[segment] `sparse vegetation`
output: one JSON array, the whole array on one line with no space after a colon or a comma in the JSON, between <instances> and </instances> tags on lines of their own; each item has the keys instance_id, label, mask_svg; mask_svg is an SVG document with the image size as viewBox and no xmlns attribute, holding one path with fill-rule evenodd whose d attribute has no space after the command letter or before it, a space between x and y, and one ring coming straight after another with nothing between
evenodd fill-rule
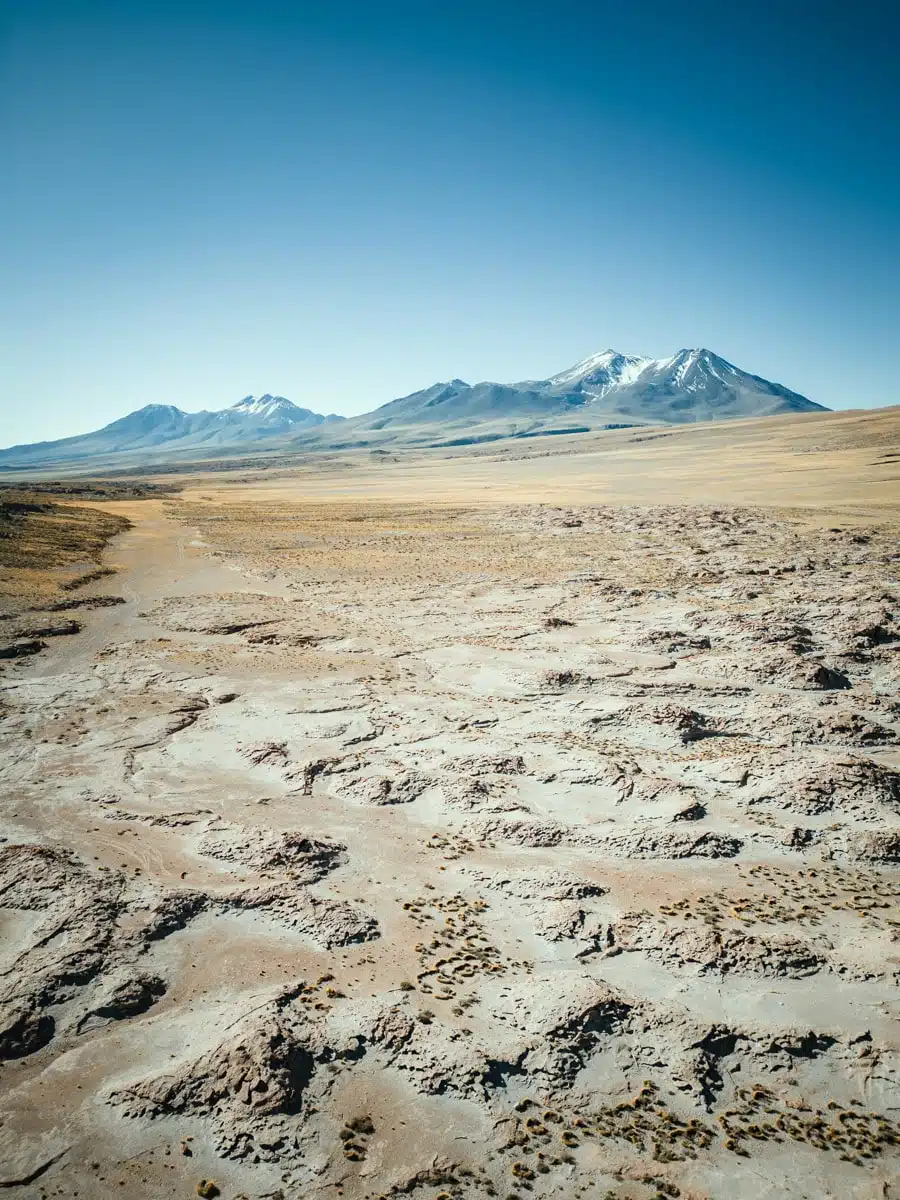
<instances>
[{"instance_id":1,"label":"sparse vegetation","mask_svg":"<svg viewBox=\"0 0 900 1200\"><path fill-rule=\"evenodd\" d=\"M4 568L0 592L0 605L11 613L51 598L67 580L64 570L84 565L85 560L96 561L108 541L129 527L130 523L126 518L97 509L57 503L44 493L0 488L0 567Z\"/></svg>"},{"instance_id":2,"label":"sparse vegetation","mask_svg":"<svg viewBox=\"0 0 900 1200\"><path fill-rule=\"evenodd\" d=\"M898 602L882 576L895 545L809 532L798 521L769 511L254 500L251 489L167 506L173 522L188 520L211 545L165 548L176 565L160 596L123 568L121 589L142 592L115 620L93 615L102 570L62 569L72 588L46 604L76 605L78 619L29 614L27 628L39 640L81 625L85 652L65 678L4 664L25 686L10 689L5 750L16 768L0 881L16 951L15 998L33 1006L12 1014L3 1051L70 1072L72 1022L99 1064L106 1043L120 1051L109 1119L183 1121L197 1142L171 1143L171 1161L182 1172L209 1168L210 1152L280 1176L284 1192L314 1186L364 1200L656 1200L708 1194L724 1179L789 1195L825 1180L850 1193L895 1170L899 1131L888 1099L897 1063L883 1009L900 925L894 865L852 858L851 833L878 834L891 855L895 800L889 766L878 766L881 808L863 814L847 805L848 769L800 796L793 780L814 776L817 763L893 761L900 709L892 695ZM117 996L151 960L173 974L166 1004L200 1047L139 1068L128 1056L128 1022L140 1042L159 1027ZM745 942L814 944L822 988L838 983L818 1027L814 983L775 958L769 974L784 1008L755 1006L747 962L725 952ZM763 683L743 669L774 644L787 662L825 652L855 686L830 696L796 684L796 675ZM72 846L64 879L41 876L48 847L21 845L45 804ZM387 806L357 783L425 778L429 786ZM340 829L340 858L314 873L305 855ZM61 1089L62 1118L78 1130L79 1110ZM95 630L120 623L126 631L100 646ZM866 583L848 600L854 554ZM209 580L236 578L232 591L211 593ZM96 1038L97 1012L119 1028ZM347 477L323 466L315 486Z\"/></svg>"}]
</instances>

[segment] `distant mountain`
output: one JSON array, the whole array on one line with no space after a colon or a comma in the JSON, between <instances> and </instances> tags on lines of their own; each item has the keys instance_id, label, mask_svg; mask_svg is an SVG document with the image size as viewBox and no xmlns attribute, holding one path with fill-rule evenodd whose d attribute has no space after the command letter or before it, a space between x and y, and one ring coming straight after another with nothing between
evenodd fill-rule
<instances>
[{"instance_id":1,"label":"distant mountain","mask_svg":"<svg viewBox=\"0 0 900 1200\"><path fill-rule=\"evenodd\" d=\"M414 423L475 422L512 416L539 417L558 414L566 404L566 398L551 393L539 385L509 385L487 382L471 385L460 379L454 379L447 383L436 383L429 388L390 402L370 413L350 420L349 424L379 430L393 425ZM573 398L572 407L579 407L584 402L579 398Z\"/></svg>"},{"instance_id":2,"label":"distant mountain","mask_svg":"<svg viewBox=\"0 0 900 1200\"><path fill-rule=\"evenodd\" d=\"M707 349L684 349L669 358L651 359L606 349L546 379L507 384L483 381L472 385L458 378L435 384L349 420L304 409L277 395L248 396L225 410L188 413L172 405L151 404L92 433L65 439L0 450L0 470L53 469L83 462L105 467L237 454L248 449L317 449L388 444L452 445L510 437L524 437L635 425L669 424L827 410L797 393L742 370Z\"/></svg>"},{"instance_id":3,"label":"distant mountain","mask_svg":"<svg viewBox=\"0 0 900 1200\"><path fill-rule=\"evenodd\" d=\"M456 378L390 402L369 413L346 421L339 430L301 434L297 441L310 445L324 442L346 445L393 441L424 444L439 441L453 443L509 436L524 436L635 424L682 423L793 412L826 411L824 407L782 386L743 371L707 349L684 349L669 358L657 359L628 355L608 348L546 379L507 384L484 382L472 385Z\"/></svg>"},{"instance_id":4,"label":"distant mountain","mask_svg":"<svg viewBox=\"0 0 900 1200\"><path fill-rule=\"evenodd\" d=\"M553 393L569 397L573 391L580 393L591 410L652 422L682 423L729 418L774 415L787 412L826 411L824 407L780 385L743 371L707 348L681 350L671 357L657 360L624 355L613 350L602 351L545 382Z\"/></svg>"},{"instance_id":5,"label":"distant mountain","mask_svg":"<svg viewBox=\"0 0 900 1200\"><path fill-rule=\"evenodd\" d=\"M18 469L66 464L84 460L131 457L140 462L166 454L179 455L184 451L202 453L228 447L240 448L344 419L333 415L326 416L298 406L284 397L266 394L258 397L248 396L224 410L188 413L172 405L150 404L123 417L94 432L69 438L0 450L0 469Z\"/></svg>"}]
</instances>

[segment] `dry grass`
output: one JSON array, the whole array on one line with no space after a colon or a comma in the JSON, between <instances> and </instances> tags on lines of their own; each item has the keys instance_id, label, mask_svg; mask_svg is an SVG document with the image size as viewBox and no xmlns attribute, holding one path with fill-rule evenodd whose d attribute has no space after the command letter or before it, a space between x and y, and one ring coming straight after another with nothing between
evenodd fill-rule
<instances>
[{"instance_id":1,"label":"dry grass","mask_svg":"<svg viewBox=\"0 0 900 1200\"><path fill-rule=\"evenodd\" d=\"M152 483L140 479L114 480L96 480L76 478L72 480L8 482L4 486L0 480L0 493L8 491L46 498L52 501L71 500L106 501L158 498L180 491L179 485L172 482Z\"/></svg>"},{"instance_id":2,"label":"dry grass","mask_svg":"<svg viewBox=\"0 0 900 1200\"><path fill-rule=\"evenodd\" d=\"M103 548L112 537L131 526L126 518L97 509L57 503L40 493L7 489L0 492L0 565L4 568L0 591L0 605L9 613L25 604L39 602L53 595L70 580L73 567L82 575L85 568L99 561Z\"/></svg>"},{"instance_id":3,"label":"dry grass","mask_svg":"<svg viewBox=\"0 0 900 1200\"><path fill-rule=\"evenodd\" d=\"M223 501L343 503L377 501L385 504L452 505L473 509L513 503L746 504L839 511L844 519L856 512L866 519L879 513L894 520L900 511L900 406L878 410L828 413L594 433L563 438L553 437L455 450L398 449L379 456L367 450L301 456L292 464L282 461L265 470L227 470L224 463L204 480L201 472L179 475L187 499Z\"/></svg>"},{"instance_id":4,"label":"dry grass","mask_svg":"<svg viewBox=\"0 0 900 1200\"><path fill-rule=\"evenodd\" d=\"M514 581L558 581L600 565L612 579L635 578L636 563L631 561L635 548L647 549L656 536L610 526L600 531L569 524L566 509L549 513L545 529L517 520L518 509L475 508L378 502L340 503L254 503L249 495L246 503L208 504L185 503L172 507L179 520L200 530L203 538L227 556L232 553L261 571L277 568L306 581L360 583L379 581L397 584L481 582L487 578ZM640 557L642 583L679 573L679 565L666 556L661 542L659 562Z\"/></svg>"}]
</instances>

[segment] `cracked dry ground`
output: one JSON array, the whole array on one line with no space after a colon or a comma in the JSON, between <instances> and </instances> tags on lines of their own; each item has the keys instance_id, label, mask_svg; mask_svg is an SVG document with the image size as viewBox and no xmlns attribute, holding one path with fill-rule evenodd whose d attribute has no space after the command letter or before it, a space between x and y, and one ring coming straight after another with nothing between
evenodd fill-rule
<instances>
[{"instance_id":1,"label":"cracked dry ground","mask_svg":"<svg viewBox=\"0 0 900 1200\"><path fill-rule=\"evenodd\" d=\"M897 990L900 919L900 633L895 530L889 525L729 507L458 508L253 502L147 502L110 552L124 604L84 610L82 630L5 669L0 864L2 950L0 1184L28 1197L467 1197L887 1197L900 1195Z\"/></svg>"}]
</instances>

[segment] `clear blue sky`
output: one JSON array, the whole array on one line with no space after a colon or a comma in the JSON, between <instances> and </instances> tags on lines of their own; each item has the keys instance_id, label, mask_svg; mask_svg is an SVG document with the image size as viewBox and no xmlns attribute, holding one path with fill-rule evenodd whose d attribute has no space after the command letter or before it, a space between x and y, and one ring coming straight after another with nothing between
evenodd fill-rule
<instances>
[{"instance_id":1,"label":"clear blue sky","mask_svg":"<svg viewBox=\"0 0 900 1200\"><path fill-rule=\"evenodd\" d=\"M900 301L900 88L895 57L900 21L895 1L593 0L461 0L289 2L7 0L0 5L4 186L1 190L3 373L0 445L85 432L151 401L218 409L250 392L277 391L308 407L350 415L446 377L509 380L545 376L606 345L655 357L700 344L834 408L900 403L896 363Z\"/></svg>"}]
</instances>

